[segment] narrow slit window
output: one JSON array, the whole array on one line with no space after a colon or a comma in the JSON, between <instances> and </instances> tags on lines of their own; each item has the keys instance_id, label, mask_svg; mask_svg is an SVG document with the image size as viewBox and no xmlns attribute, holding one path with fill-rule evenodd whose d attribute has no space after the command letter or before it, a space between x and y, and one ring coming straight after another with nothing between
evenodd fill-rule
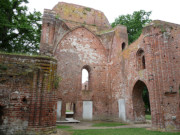
<instances>
[{"instance_id":1,"label":"narrow slit window","mask_svg":"<svg viewBox=\"0 0 180 135\"><path fill-rule=\"evenodd\" d=\"M142 59L142 69L145 69L145 56L143 54Z\"/></svg>"}]
</instances>

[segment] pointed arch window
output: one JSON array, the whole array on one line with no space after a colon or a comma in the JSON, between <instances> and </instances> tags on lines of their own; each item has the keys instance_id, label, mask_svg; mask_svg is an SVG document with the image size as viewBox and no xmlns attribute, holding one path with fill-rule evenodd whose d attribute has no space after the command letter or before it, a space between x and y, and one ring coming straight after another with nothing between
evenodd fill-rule
<instances>
[{"instance_id":1,"label":"pointed arch window","mask_svg":"<svg viewBox=\"0 0 180 135\"><path fill-rule=\"evenodd\" d=\"M136 56L137 58L137 68L138 72L140 70L142 70L146 68L145 60L145 57L143 49L140 48L137 52Z\"/></svg>"},{"instance_id":2,"label":"pointed arch window","mask_svg":"<svg viewBox=\"0 0 180 135\"><path fill-rule=\"evenodd\" d=\"M90 67L86 65L86 67L85 65L82 69L82 75L81 79L82 81L81 82L82 90L90 90Z\"/></svg>"}]
</instances>

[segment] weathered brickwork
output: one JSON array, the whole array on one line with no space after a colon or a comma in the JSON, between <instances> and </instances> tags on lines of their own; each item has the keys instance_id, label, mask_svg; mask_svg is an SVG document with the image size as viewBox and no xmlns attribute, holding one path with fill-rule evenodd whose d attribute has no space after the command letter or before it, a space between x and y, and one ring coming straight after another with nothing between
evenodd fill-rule
<instances>
[{"instance_id":1,"label":"weathered brickwork","mask_svg":"<svg viewBox=\"0 0 180 135\"><path fill-rule=\"evenodd\" d=\"M45 10L43 20L40 50L40 54L55 57L53 58L39 56L34 57L18 55L0 54L0 134L48 134L55 131L56 120L64 119L66 116L66 109L69 108L74 111L74 118L87 120L106 119L130 122L145 122L145 110L142 95L143 90L146 86L149 93L152 121L152 128L158 129L175 130L180 130L180 39L180 26L162 21L154 21L144 28L140 37L132 44L128 46L128 36L126 27L120 25L114 28L111 27L103 13L97 10L72 4L63 3L59 3L51 10ZM83 68L87 70L89 74L88 82L82 85L82 72Z\"/></svg>"},{"instance_id":2,"label":"weathered brickwork","mask_svg":"<svg viewBox=\"0 0 180 135\"><path fill-rule=\"evenodd\" d=\"M179 129L179 114L180 116L179 107L179 83L180 79L179 77L180 69L179 60L180 26L160 21L153 21L150 25L145 27L142 34L139 39L129 46L124 51L120 50L120 54L117 53L115 54L116 58L112 60L114 64L111 71L113 77L112 84L112 96L114 99L115 104L117 104L116 100L119 98L125 99L126 103L126 114L127 120L136 121L144 121L144 104L142 100L141 95L143 88L141 87L147 86L149 92L150 98L151 111L152 119L152 126L156 128ZM139 57L138 52L143 51L145 58L145 67L139 66ZM114 105L114 109L111 109L117 114L118 109Z\"/></svg>"},{"instance_id":3,"label":"weathered brickwork","mask_svg":"<svg viewBox=\"0 0 180 135\"><path fill-rule=\"evenodd\" d=\"M42 34L40 50L40 53L45 55L52 56L57 60L57 74L63 79L59 84L57 96L62 106L58 111L61 115L61 119L65 118L66 103L73 103L75 106L75 113L74 117L78 119L85 119L84 109L87 102L85 101L91 101L93 105L92 110L92 119L103 119L124 120L128 122L145 122L145 112L144 103L142 97L142 92L145 86L147 87L149 94L151 108L152 122L152 127L157 129L180 130L180 95L179 91L180 83L180 57L180 26L178 25L160 21L154 21L143 29L143 32L139 38L135 42L128 46L128 36L126 27L120 25L114 28L111 27L103 13L93 9L72 4L63 3L59 3L51 10L45 10L43 18ZM88 90L82 90L82 86L81 82L82 76L82 69L86 69L89 73Z\"/></svg>"},{"instance_id":4,"label":"weathered brickwork","mask_svg":"<svg viewBox=\"0 0 180 135\"><path fill-rule=\"evenodd\" d=\"M40 54L55 57L53 58L39 56L33 57L20 55L0 54L0 134L48 134L55 131L56 120L64 119L66 115L67 104L70 105L70 110L74 110L74 117L80 120L85 119L91 120L102 119L107 119L130 122L145 122L145 110L142 95L143 90L146 86L149 93L152 121L152 128L158 129L175 130L180 130L180 48L180 26L162 21L154 21L144 28L140 37L132 44L128 46L128 36L126 27L120 25L114 28L111 27L103 13L97 10L72 4L63 3L59 3L51 10L45 10L43 20L40 50ZM83 68L87 70L89 74L87 85L87 89L83 87L82 80L82 72Z\"/></svg>"},{"instance_id":5,"label":"weathered brickwork","mask_svg":"<svg viewBox=\"0 0 180 135\"><path fill-rule=\"evenodd\" d=\"M0 54L0 135L23 134L46 134L50 132L56 131L55 127L56 123L56 92L54 88L54 78L56 71L56 60L51 58L43 57L33 57L20 55L4 54Z\"/></svg>"}]
</instances>

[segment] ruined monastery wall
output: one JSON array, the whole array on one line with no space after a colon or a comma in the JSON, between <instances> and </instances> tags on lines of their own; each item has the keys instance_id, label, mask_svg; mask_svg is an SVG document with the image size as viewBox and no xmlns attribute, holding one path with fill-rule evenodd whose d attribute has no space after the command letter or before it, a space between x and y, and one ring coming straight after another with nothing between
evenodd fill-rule
<instances>
[{"instance_id":1,"label":"ruined monastery wall","mask_svg":"<svg viewBox=\"0 0 180 135\"><path fill-rule=\"evenodd\" d=\"M14 134L33 134L40 133L44 134L55 131L56 121L56 92L54 88L54 78L56 71L56 60L50 58L44 57L38 56L40 57L33 57L20 55L6 54L0 54L0 135L7 134L9 135Z\"/></svg>"},{"instance_id":2,"label":"ruined monastery wall","mask_svg":"<svg viewBox=\"0 0 180 135\"><path fill-rule=\"evenodd\" d=\"M145 109L142 96L143 90L147 89L149 93L151 117L152 117L152 128L157 129L176 130L180 130L180 33L180 27L179 25L161 21L153 21L143 29L141 36L132 44L128 46L128 38L127 27L120 25L112 28L104 14L100 11L86 7L60 2L52 10L46 9L44 10L40 48L40 54L47 56L30 56L7 54L0 53L0 134L48 134L56 131L56 123L69 117L72 117L78 120L108 120L123 121L133 123L145 123ZM82 84L82 70L88 71L88 81Z\"/></svg>"}]
</instances>

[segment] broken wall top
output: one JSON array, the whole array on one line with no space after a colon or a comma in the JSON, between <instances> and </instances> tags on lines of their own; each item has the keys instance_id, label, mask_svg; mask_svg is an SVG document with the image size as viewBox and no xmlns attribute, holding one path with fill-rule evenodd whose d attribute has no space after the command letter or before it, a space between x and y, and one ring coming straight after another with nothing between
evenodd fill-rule
<instances>
[{"instance_id":1,"label":"broken wall top","mask_svg":"<svg viewBox=\"0 0 180 135\"><path fill-rule=\"evenodd\" d=\"M180 42L180 25L172 23L159 20L153 20L152 22L148 24L142 29L142 33L137 40L132 43L128 46L127 47L122 53L122 54L125 59L129 59L130 55L135 51L136 52L141 44L148 45L153 44L151 43L153 42L148 39L145 38L150 37L155 39L157 38L163 37L164 40L166 38L169 43L170 41L174 44L175 44L179 45L176 43ZM155 49L154 51L156 51Z\"/></svg>"},{"instance_id":2,"label":"broken wall top","mask_svg":"<svg viewBox=\"0 0 180 135\"><path fill-rule=\"evenodd\" d=\"M100 27L101 30L103 30L111 28L111 26L108 21L104 13L94 9L78 5L72 4L61 2L60 2L53 8L53 12L54 10L56 14L56 18L60 18L60 19L64 20L69 27L74 27L80 25L88 25L96 27Z\"/></svg>"}]
</instances>

